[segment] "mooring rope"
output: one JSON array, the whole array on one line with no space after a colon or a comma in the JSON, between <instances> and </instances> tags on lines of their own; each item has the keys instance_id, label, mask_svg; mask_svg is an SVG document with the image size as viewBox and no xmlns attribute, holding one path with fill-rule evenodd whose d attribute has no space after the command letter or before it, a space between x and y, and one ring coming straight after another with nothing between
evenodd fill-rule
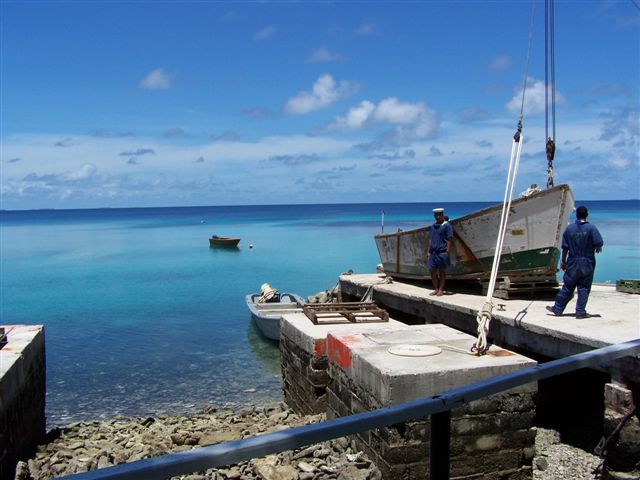
<instances>
[{"instance_id":1,"label":"mooring rope","mask_svg":"<svg viewBox=\"0 0 640 480\"><path fill-rule=\"evenodd\" d=\"M487 294L484 305L477 314L478 336L476 343L470 350L478 355L483 355L489 350L487 337L492 316L493 304L492 299L495 287L508 220L523 144L522 125L524 110L524 104L530 58L534 24L535 10L535 0L532 3L532 8L528 50L525 68L520 114L516 132L513 137L511 153L502 209L499 229Z\"/></svg>"},{"instance_id":2,"label":"mooring rope","mask_svg":"<svg viewBox=\"0 0 640 480\"><path fill-rule=\"evenodd\" d=\"M365 292L361 300L361 302L371 302L373 298L373 289L375 285L386 284L392 283L393 281L392 277L388 276L386 276L381 280L376 282L370 285Z\"/></svg>"},{"instance_id":3,"label":"mooring rope","mask_svg":"<svg viewBox=\"0 0 640 480\"><path fill-rule=\"evenodd\" d=\"M485 354L488 349L487 335L492 317L492 311L494 306L492 299L498 272L511 203L520 160L523 142L523 136L521 132L521 124L519 123L518 130L513 140L507 181L505 191L498 235L496 244L494 257L487 294L484 305L478 313L477 317L478 327L478 339L472 349L477 355Z\"/></svg>"}]
</instances>

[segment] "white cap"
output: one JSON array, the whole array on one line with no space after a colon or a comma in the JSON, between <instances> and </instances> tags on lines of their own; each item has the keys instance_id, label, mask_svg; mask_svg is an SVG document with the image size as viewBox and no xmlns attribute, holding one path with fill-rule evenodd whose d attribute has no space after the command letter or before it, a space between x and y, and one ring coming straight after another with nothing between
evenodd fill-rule
<instances>
[{"instance_id":1,"label":"white cap","mask_svg":"<svg viewBox=\"0 0 640 480\"><path fill-rule=\"evenodd\" d=\"M434 210L433 208L433 213L435 214L440 213L444 213L444 208L435 208Z\"/></svg>"}]
</instances>

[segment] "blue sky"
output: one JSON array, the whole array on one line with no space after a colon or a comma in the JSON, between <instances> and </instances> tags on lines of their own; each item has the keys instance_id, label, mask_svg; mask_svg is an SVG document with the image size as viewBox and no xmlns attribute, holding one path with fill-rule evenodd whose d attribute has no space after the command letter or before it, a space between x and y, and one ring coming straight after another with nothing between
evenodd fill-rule
<instances>
[{"instance_id":1,"label":"blue sky","mask_svg":"<svg viewBox=\"0 0 640 480\"><path fill-rule=\"evenodd\" d=\"M1 1L0 196L3 209L207 205L501 200L514 133L517 122L526 61L532 5L529 1L293 2ZM603 1L558 1L556 7L556 183L570 183L578 199L627 199L640 197L640 13L637 0ZM525 100L523 157L518 177L518 192L533 183L546 184L544 97L544 1L535 3L533 43Z\"/></svg>"}]
</instances>

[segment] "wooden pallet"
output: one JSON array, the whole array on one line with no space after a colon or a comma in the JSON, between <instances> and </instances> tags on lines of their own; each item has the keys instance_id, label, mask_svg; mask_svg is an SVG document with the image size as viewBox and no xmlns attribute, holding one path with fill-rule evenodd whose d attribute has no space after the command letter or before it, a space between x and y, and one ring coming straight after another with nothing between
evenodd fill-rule
<instances>
[{"instance_id":1,"label":"wooden pallet","mask_svg":"<svg viewBox=\"0 0 640 480\"><path fill-rule=\"evenodd\" d=\"M640 280L621 279L616 282L616 291L620 292L636 294L640 294Z\"/></svg>"},{"instance_id":2,"label":"wooden pallet","mask_svg":"<svg viewBox=\"0 0 640 480\"><path fill-rule=\"evenodd\" d=\"M555 278L546 276L512 277L505 277L497 278L493 296L496 298L505 299L524 298L522 297L532 298L543 295L548 296L557 292L559 285ZM488 282L482 281L483 294L486 294L488 290Z\"/></svg>"},{"instance_id":3,"label":"wooden pallet","mask_svg":"<svg viewBox=\"0 0 640 480\"><path fill-rule=\"evenodd\" d=\"M306 316L316 325L329 324L364 323L388 322L389 316L387 312L379 307L373 302L343 302L341 303L328 303L306 304L303 309Z\"/></svg>"}]
</instances>

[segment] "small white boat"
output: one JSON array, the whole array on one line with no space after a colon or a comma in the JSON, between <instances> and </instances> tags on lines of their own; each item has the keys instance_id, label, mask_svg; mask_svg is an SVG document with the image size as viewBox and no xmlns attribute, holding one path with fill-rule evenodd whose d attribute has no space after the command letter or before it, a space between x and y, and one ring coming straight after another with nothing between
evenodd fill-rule
<instances>
[{"instance_id":1,"label":"small white boat","mask_svg":"<svg viewBox=\"0 0 640 480\"><path fill-rule=\"evenodd\" d=\"M299 312L303 312L304 300L299 296L292 293L279 293L279 301L274 301L260 302L261 294L251 294L246 296L246 302L251 314L252 318L262 335L271 340L279 341L280 319L283 314Z\"/></svg>"}]
</instances>

